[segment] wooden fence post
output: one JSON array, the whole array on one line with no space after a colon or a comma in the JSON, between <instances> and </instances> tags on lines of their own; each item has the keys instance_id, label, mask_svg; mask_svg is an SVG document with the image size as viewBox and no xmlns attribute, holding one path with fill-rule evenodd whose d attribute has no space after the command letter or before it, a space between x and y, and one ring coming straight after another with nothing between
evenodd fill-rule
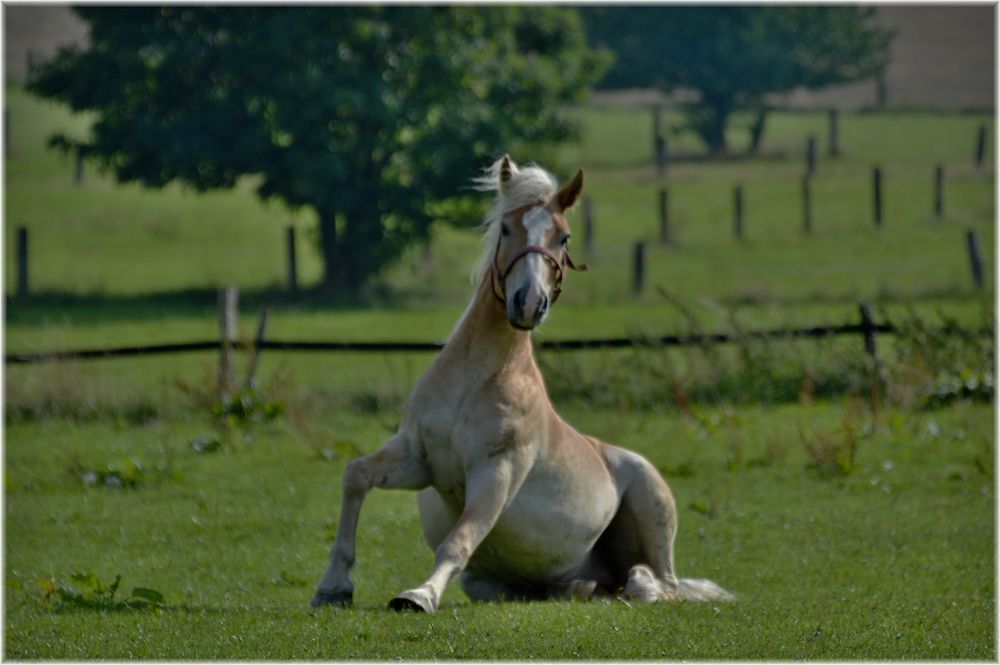
<instances>
[{"instance_id":1,"label":"wooden fence post","mask_svg":"<svg viewBox=\"0 0 1000 665\"><path fill-rule=\"evenodd\" d=\"M810 135L807 140L806 151L806 165L805 172L806 176L811 176L815 173L816 165L816 138L814 135Z\"/></svg>"},{"instance_id":2,"label":"wooden fence post","mask_svg":"<svg viewBox=\"0 0 1000 665\"><path fill-rule=\"evenodd\" d=\"M863 337L865 350L872 362L872 371L870 381L870 401L873 417L877 419L879 406L880 380L880 365L876 347L875 326L869 304L860 301L859 306L861 318L861 330Z\"/></svg>"},{"instance_id":3,"label":"wooden fence post","mask_svg":"<svg viewBox=\"0 0 1000 665\"><path fill-rule=\"evenodd\" d=\"M659 135L656 142L656 157L657 171L658 175L662 177L666 170L668 161L667 156L668 152L667 141L665 137Z\"/></svg>"},{"instance_id":4,"label":"wooden fence post","mask_svg":"<svg viewBox=\"0 0 1000 665\"><path fill-rule=\"evenodd\" d=\"M589 256L593 251L593 203L591 197L585 195L584 200L584 250Z\"/></svg>"},{"instance_id":5,"label":"wooden fence post","mask_svg":"<svg viewBox=\"0 0 1000 665\"><path fill-rule=\"evenodd\" d=\"M11 147L10 117L10 113L9 109L4 109L3 114L3 130L4 152L5 157L10 157L12 152Z\"/></svg>"},{"instance_id":6,"label":"wooden fence post","mask_svg":"<svg viewBox=\"0 0 1000 665\"><path fill-rule=\"evenodd\" d=\"M873 361L877 361L877 352L874 323L871 313L870 306L864 302L859 302L859 308L861 319L861 330L863 337L865 351Z\"/></svg>"},{"instance_id":7,"label":"wooden fence post","mask_svg":"<svg viewBox=\"0 0 1000 665\"><path fill-rule=\"evenodd\" d=\"M985 156L987 127L984 123L978 128L975 158L976 169L982 171Z\"/></svg>"},{"instance_id":8,"label":"wooden fence post","mask_svg":"<svg viewBox=\"0 0 1000 665\"><path fill-rule=\"evenodd\" d=\"M802 179L802 193L803 215L803 232L806 234L812 234L812 217L811 194L811 178L805 175Z\"/></svg>"},{"instance_id":9,"label":"wooden fence post","mask_svg":"<svg viewBox=\"0 0 1000 665\"><path fill-rule=\"evenodd\" d=\"M265 331L269 316L269 307L265 306L260 311L257 328L247 372L247 377L245 386L247 390L252 390L256 388L256 373L261 346L264 340L265 335Z\"/></svg>"},{"instance_id":10,"label":"wooden fence post","mask_svg":"<svg viewBox=\"0 0 1000 665\"><path fill-rule=\"evenodd\" d=\"M293 294L297 293L298 289L297 270L296 237L296 230L294 226L288 225L286 233L287 257L287 281L289 291Z\"/></svg>"},{"instance_id":11,"label":"wooden fence post","mask_svg":"<svg viewBox=\"0 0 1000 665\"><path fill-rule=\"evenodd\" d=\"M672 242L669 225L668 192L667 187L662 187L659 192L659 205L660 227L660 238L661 244L668 245Z\"/></svg>"},{"instance_id":12,"label":"wooden fence post","mask_svg":"<svg viewBox=\"0 0 1000 665\"><path fill-rule=\"evenodd\" d=\"M218 293L218 301L220 336L219 390L223 401L227 401L235 384L233 362L233 347L237 337L238 289L234 286L230 286L224 289L220 289Z\"/></svg>"},{"instance_id":13,"label":"wooden fence post","mask_svg":"<svg viewBox=\"0 0 1000 665\"><path fill-rule=\"evenodd\" d=\"M742 185L737 185L734 190L734 234L737 240L743 240L744 236L743 219L743 213L744 209L743 202L743 190Z\"/></svg>"},{"instance_id":14,"label":"wooden fence post","mask_svg":"<svg viewBox=\"0 0 1000 665\"><path fill-rule=\"evenodd\" d=\"M17 277L17 295L22 296L28 295L29 291L29 269L28 230L24 227L18 227L16 235Z\"/></svg>"},{"instance_id":15,"label":"wooden fence post","mask_svg":"<svg viewBox=\"0 0 1000 665\"><path fill-rule=\"evenodd\" d=\"M659 104L652 107L653 121L653 135L654 161L657 170L657 174L662 177L666 170L668 158L668 146L667 141L662 131L662 125L661 118L662 108Z\"/></svg>"},{"instance_id":16,"label":"wooden fence post","mask_svg":"<svg viewBox=\"0 0 1000 665\"><path fill-rule=\"evenodd\" d=\"M943 217L944 201L944 167L940 164L935 167L934 178L934 210L935 216L939 219Z\"/></svg>"},{"instance_id":17,"label":"wooden fence post","mask_svg":"<svg viewBox=\"0 0 1000 665\"><path fill-rule=\"evenodd\" d=\"M652 119L652 139L654 150L654 163L658 165L659 161L660 147L660 141L662 140L661 121L661 117L662 107L657 104L651 107Z\"/></svg>"},{"instance_id":18,"label":"wooden fence post","mask_svg":"<svg viewBox=\"0 0 1000 665\"><path fill-rule=\"evenodd\" d=\"M982 289L984 284L983 265L983 261L978 236L975 230L969 229L966 234L967 247L973 280L976 289Z\"/></svg>"},{"instance_id":19,"label":"wooden fence post","mask_svg":"<svg viewBox=\"0 0 1000 665\"><path fill-rule=\"evenodd\" d=\"M639 241L634 244L633 261L633 294L637 296L641 295L644 291L645 271L645 242Z\"/></svg>"},{"instance_id":20,"label":"wooden fence post","mask_svg":"<svg viewBox=\"0 0 1000 665\"><path fill-rule=\"evenodd\" d=\"M882 185L882 171L880 167L876 166L873 170L873 192L874 222L876 227L881 228L883 221L883 208Z\"/></svg>"},{"instance_id":21,"label":"wooden fence post","mask_svg":"<svg viewBox=\"0 0 1000 665\"><path fill-rule=\"evenodd\" d=\"M839 140L839 113L837 109L830 109L828 112L829 152L829 156L835 158L841 155Z\"/></svg>"}]
</instances>

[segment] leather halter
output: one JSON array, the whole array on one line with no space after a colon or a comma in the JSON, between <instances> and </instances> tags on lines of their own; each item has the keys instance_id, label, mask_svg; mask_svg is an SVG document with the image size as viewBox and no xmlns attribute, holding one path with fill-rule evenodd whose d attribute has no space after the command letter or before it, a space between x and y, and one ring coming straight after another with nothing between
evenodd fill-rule
<instances>
[{"instance_id":1,"label":"leather halter","mask_svg":"<svg viewBox=\"0 0 1000 665\"><path fill-rule=\"evenodd\" d=\"M521 259L531 253L541 254L546 261L556 270L556 276L552 291L550 303L554 304L561 292L561 285L564 274L564 265L576 271L587 271L587 264L576 266L570 258L568 251L564 249L562 259L553 252L542 245L526 245L516 252L502 271L498 265L500 245L502 241L502 236L498 241L492 264L492 284L494 294L501 303L506 305L506 295L504 289L504 282L516 263Z\"/></svg>"}]
</instances>

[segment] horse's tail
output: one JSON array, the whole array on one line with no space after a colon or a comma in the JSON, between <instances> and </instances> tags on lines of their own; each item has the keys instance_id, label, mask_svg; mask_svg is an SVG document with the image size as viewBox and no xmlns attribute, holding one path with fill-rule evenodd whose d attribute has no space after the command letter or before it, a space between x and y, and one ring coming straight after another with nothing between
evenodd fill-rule
<instances>
[{"instance_id":1,"label":"horse's tail","mask_svg":"<svg viewBox=\"0 0 1000 665\"><path fill-rule=\"evenodd\" d=\"M678 580L676 594L677 600L702 601L731 601L735 599L733 595L719 586L715 583L706 579L682 578Z\"/></svg>"}]
</instances>

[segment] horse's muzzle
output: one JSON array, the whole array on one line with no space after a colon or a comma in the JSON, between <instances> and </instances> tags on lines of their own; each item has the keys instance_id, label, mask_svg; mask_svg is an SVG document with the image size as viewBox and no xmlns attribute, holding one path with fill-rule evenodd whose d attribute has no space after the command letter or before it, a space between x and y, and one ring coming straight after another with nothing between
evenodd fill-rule
<instances>
[{"instance_id":1,"label":"horse's muzzle","mask_svg":"<svg viewBox=\"0 0 1000 665\"><path fill-rule=\"evenodd\" d=\"M550 301L548 296L542 292L532 292L526 287L518 290L508 302L508 321L514 327L521 330L530 330L541 324L548 312Z\"/></svg>"}]
</instances>

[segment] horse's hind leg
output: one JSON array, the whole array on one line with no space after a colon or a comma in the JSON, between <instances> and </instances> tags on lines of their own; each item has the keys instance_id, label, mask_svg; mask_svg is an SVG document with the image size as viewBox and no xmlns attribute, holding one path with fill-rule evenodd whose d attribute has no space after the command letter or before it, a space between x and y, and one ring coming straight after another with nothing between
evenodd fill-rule
<instances>
[{"instance_id":1,"label":"horse's hind leg","mask_svg":"<svg viewBox=\"0 0 1000 665\"><path fill-rule=\"evenodd\" d=\"M411 448L410 438L401 432L393 436L378 450L370 455L356 459L347 465L344 473L342 506L336 539L331 549L329 565L319 584L311 605L315 607L326 605L346 605L351 603L353 596L353 586L349 578L349 571L355 560L355 539L359 513L365 497L373 487L392 489L421 489L427 486L430 480L429 474L419 454Z\"/></svg>"},{"instance_id":2,"label":"horse's hind leg","mask_svg":"<svg viewBox=\"0 0 1000 665\"><path fill-rule=\"evenodd\" d=\"M669 488L655 468L639 455L618 449L615 477L626 487L619 510L598 546L600 553L625 588L625 594L639 601L652 602L675 598L678 584L674 568L673 549L677 526L677 515L675 503Z\"/></svg>"}]
</instances>

